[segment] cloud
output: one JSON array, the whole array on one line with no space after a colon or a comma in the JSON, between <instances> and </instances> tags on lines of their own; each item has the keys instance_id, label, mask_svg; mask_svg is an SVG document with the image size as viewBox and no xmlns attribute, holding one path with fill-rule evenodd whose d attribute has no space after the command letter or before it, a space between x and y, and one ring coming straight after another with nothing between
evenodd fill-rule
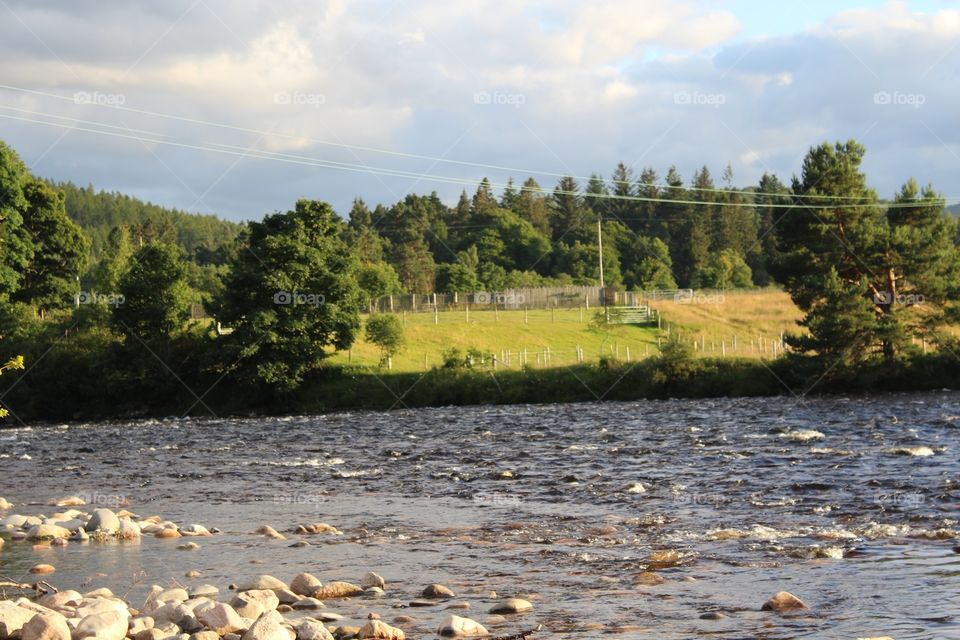
<instances>
[{"instance_id":1,"label":"cloud","mask_svg":"<svg viewBox=\"0 0 960 640\"><path fill-rule=\"evenodd\" d=\"M841 12L805 31L772 37L743 38L739 18L710 0L599 0L520 0L511 3L348 0L312 1L213 0L133 1L108 10L94 1L10 0L0 11L0 54L5 58L3 82L68 96L81 92L122 97L125 110L0 90L0 105L111 124L114 132L149 131L161 139L199 146L232 145L233 153L265 151L297 155L283 162L72 132L0 119L0 135L35 160L53 145L35 169L42 174L147 195L166 204L220 212L233 217L258 217L307 196L329 200L343 212L355 195L390 203L412 188L453 199L462 185L312 167L305 158L469 180L525 178L525 173L375 153L346 145L535 170L542 185L551 187L555 173L609 173L618 161L665 170L675 163L687 177L704 164L718 173L729 161L739 184L751 183L767 170L788 178L809 146L828 139L861 138L868 147L867 169L879 192L889 194L911 173L955 194L960 137L951 106L956 104L960 10L918 13L904 3ZM133 110L165 113L172 119Z\"/></svg>"}]
</instances>

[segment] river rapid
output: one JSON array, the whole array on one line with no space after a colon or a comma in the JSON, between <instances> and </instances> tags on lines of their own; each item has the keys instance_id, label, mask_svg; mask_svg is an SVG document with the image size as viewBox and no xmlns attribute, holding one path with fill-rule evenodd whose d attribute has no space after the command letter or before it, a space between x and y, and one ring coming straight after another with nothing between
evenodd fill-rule
<instances>
[{"instance_id":1,"label":"river rapid","mask_svg":"<svg viewBox=\"0 0 960 640\"><path fill-rule=\"evenodd\" d=\"M180 419L39 426L0 431L0 494L15 505L7 513L52 515L51 499L82 496L91 508L103 506L222 530L192 551L177 550L179 541L145 537L138 543L92 542L34 549L29 542L8 540L0 553L0 575L19 579L38 561L57 567L47 580L62 588L109 587L137 607L152 585L230 584L265 573L287 580L305 570L324 580L354 581L371 569L386 578L386 596L327 603L328 609L358 623L372 610L388 621L401 613L416 618L404 627L408 638L433 638L444 607L404 608L429 583L444 583L472 605L468 615L484 622L494 592L531 600L534 611L489 624L491 635L513 634L543 625L537 638L860 638L960 638L960 461L960 393L941 392L889 396L692 400L529 406L465 407L251 419ZM801 597L811 609L784 616L759 610L766 599L782 589ZM343 535L299 536L290 529L319 521L334 525ZM286 542L254 534L262 524L288 533ZM199 570L202 578L185 578L187 570Z\"/></svg>"}]
</instances>

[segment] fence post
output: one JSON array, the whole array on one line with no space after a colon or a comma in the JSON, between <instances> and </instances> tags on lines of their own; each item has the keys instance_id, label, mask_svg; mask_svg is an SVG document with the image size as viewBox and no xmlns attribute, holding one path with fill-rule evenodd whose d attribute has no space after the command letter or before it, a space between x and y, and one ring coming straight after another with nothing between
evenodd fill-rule
<instances>
[{"instance_id":1,"label":"fence post","mask_svg":"<svg viewBox=\"0 0 960 640\"><path fill-rule=\"evenodd\" d=\"M470 324L469 323L469 304L468 302L465 306L465 311L466 323Z\"/></svg>"},{"instance_id":2,"label":"fence post","mask_svg":"<svg viewBox=\"0 0 960 640\"><path fill-rule=\"evenodd\" d=\"M525 304L524 309L524 324L528 324L528 308Z\"/></svg>"}]
</instances>

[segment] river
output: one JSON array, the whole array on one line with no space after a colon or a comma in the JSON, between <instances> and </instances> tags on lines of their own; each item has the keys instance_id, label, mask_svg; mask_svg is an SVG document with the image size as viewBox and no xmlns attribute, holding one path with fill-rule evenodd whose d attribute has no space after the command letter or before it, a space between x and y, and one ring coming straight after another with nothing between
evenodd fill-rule
<instances>
[{"instance_id":1,"label":"river","mask_svg":"<svg viewBox=\"0 0 960 640\"><path fill-rule=\"evenodd\" d=\"M386 577L386 597L327 603L329 609L357 621L373 610L388 620L400 614L413 615L407 638L433 638L437 624L448 612L441 608L403 609L428 583L444 583L472 605L470 616L484 621L492 592L531 600L535 610L490 627L497 636L544 626L537 638L852 638L887 635L897 639L960 638L960 525L960 393L941 392L890 396L692 400L619 403L449 408L275 418L183 419L38 426L0 431L0 495L16 505L6 513L53 514L49 500L78 494L92 506L106 506L222 530L193 551L177 550L178 540L144 539L138 544L94 542L33 550L28 542L8 541L0 555L0 575L19 577L39 561L57 566L49 582L64 588L110 587L137 607L151 585L212 583L221 587L264 572L288 581L300 571L356 582L370 569ZM266 523L282 531L322 520L340 529L344 535L308 536L309 547L257 536L253 530ZM784 589L806 600L810 611L784 616L759 610L764 601ZM701 619L708 612L723 612L721 619ZM202 572L202 578L185 578L191 568Z\"/></svg>"}]
</instances>

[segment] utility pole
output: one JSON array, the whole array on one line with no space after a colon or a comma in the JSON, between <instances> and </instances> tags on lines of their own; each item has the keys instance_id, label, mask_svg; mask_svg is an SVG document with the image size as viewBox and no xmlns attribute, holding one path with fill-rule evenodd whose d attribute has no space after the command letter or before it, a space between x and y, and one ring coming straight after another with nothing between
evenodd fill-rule
<instances>
[{"instance_id":1,"label":"utility pole","mask_svg":"<svg viewBox=\"0 0 960 640\"><path fill-rule=\"evenodd\" d=\"M605 292L605 287L603 269L602 231L601 221L603 216L598 212L598 251L600 284L603 307L606 309L607 304Z\"/></svg>"}]
</instances>

